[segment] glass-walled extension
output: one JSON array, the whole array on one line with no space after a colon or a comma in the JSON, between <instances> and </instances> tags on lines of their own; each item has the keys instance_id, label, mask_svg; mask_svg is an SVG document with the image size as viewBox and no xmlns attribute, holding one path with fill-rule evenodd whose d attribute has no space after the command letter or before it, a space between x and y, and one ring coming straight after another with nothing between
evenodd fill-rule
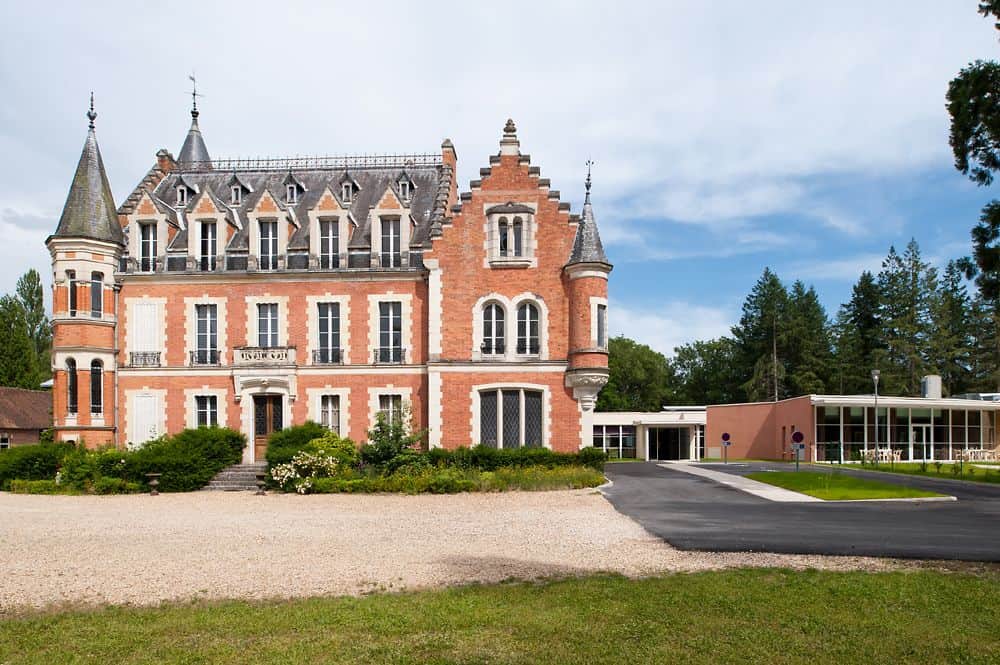
<instances>
[{"instance_id":1,"label":"glass-walled extension","mask_svg":"<svg viewBox=\"0 0 1000 665\"><path fill-rule=\"evenodd\" d=\"M815 406L816 440L816 460L848 462L869 459L904 461L952 461L959 458L961 451L973 449L995 449L995 410L971 408L896 407L875 407L839 405Z\"/></svg>"},{"instance_id":2,"label":"glass-walled extension","mask_svg":"<svg viewBox=\"0 0 1000 665\"><path fill-rule=\"evenodd\" d=\"M604 450L608 455L609 459L636 459L636 428L632 425L594 425L593 430L593 446Z\"/></svg>"}]
</instances>

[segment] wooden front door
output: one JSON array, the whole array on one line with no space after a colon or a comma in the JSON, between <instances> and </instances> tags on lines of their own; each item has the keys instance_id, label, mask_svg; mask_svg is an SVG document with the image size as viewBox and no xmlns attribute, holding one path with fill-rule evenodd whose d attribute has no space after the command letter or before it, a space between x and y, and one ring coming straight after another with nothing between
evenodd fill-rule
<instances>
[{"instance_id":1,"label":"wooden front door","mask_svg":"<svg viewBox=\"0 0 1000 665\"><path fill-rule=\"evenodd\" d=\"M260 395L254 397L254 461L261 462L266 460L267 441L270 433L283 429L283 418L282 397L278 395Z\"/></svg>"}]
</instances>

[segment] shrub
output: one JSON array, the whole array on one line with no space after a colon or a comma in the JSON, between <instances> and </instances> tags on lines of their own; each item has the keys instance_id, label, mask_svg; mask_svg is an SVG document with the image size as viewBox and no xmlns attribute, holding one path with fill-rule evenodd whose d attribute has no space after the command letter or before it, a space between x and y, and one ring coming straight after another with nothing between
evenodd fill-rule
<instances>
[{"instance_id":1,"label":"shrub","mask_svg":"<svg viewBox=\"0 0 1000 665\"><path fill-rule=\"evenodd\" d=\"M368 442L360 450L361 459L364 464L381 468L388 464L398 456L415 452L415 446L419 446L425 432L410 433L409 428L410 419L408 406L404 405L402 416L398 420L387 418L384 413L379 413L372 429L368 431Z\"/></svg>"},{"instance_id":2,"label":"shrub","mask_svg":"<svg viewBox=\"0 0 1000 665\"><path fill-rule=\"evenodd\" d=\"M439 466L490 471L508 467L523 467L540 466L550 468L561 466L586 466L602 472L607 457L602 449L587 447L576 453L557 453L545 448L528 448L498 449L479 445L472 448L459 448L454 450L434 449L427 453L428 459L433 466Z\"/></svg>"},{"instance_id":3,"label":"shrub","mask_svg":"<svg viewBox=\"0 0 1000 665\"><path fill-rule=\"evenodd\" d=\"M74 494L79 493L79 491L50 479L35 480L13 479L8 482L9 491L14 493L29 494L46 494L50 495L59 494Z\"/></svg>"},{"instance_id":4,"label":"shrub","mask_svg":"<svg viewBox=\"0 0 1000 665\"><path fill-rule=\"evenodd\" d=\"M271 466L270 477L283 490L293 490L299 493L307 493L312 487L315 479L324 478L341 477L352 474L359 458L358 452L354 442L349 439L341 438L334 432L325 432L322 436L312 440L292 457L290 462Z\"/></svg>"},{"instance_id":5,"label":"shrub","mask_svg":"<svg viewBox=\"0 0 1000 665\"><path fill-rule=\"evenodd\" d=\"M140 483L128 481L120 478L108 477L99 477L93 483L92 489L93 493L101 495L132 493L138 493L143 491L143 487Z\"/></svg>"},{"instance_id":6,"label":"shrub","mask_svg":"<svg viewBox=\"0 0 1000 665\"><path fill-rule=\"evenodd\" d=\"M34 480L53 479L64 457L75 449L72 444L59 443L61 444L43 444L11 447L0 452L0 489L6 489L11 481L16 479L25 480Z\"/></svg>"},{"instance_id":7,"label":"shrub","mask_svg":"<svg viewBox=\"0 0 1000 665\"><path fill-rule=\"evenodd\" d=\"M147 443L142 448L123 454L126 463L119 473L113 474L126 480L146 484L146 473L160 473L159 490L165 492L176 492L197 490L206 485L211 478L224 468L240 461L246 442L245 436L231 429L216 427L203 427L184 430L172 437L163 437ZM109 456L101 464L113 463L113 456Z\"/></svg>"},{"instance_id":8,"label":"shrub","mask_svg":"<svg viewBox=\"0 0 1000 665\"><path fill-rule=\"evenodd\" d=\"M275 432L269 437L266 454L268 466L273 467L279 464L286 464L290 462L297 452L303 449L312 441L325 436L330 431L321 425L312 421L307 421L306 423Z\"/></svg>"}]
</instances>

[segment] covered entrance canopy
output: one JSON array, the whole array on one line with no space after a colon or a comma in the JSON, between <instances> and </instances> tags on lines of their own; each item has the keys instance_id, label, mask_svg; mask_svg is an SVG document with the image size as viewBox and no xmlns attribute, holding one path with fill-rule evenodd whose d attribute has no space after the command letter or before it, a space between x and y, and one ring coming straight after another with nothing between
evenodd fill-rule
<instances>
[{"instance_id":1,"label":"covered entrance canopy","mask_svg":"<svg viewBox=\"0 0 1000 665\"><path fill-rule=\"evenodd\" d=\"M661 412L598 412L594 414L593 435L593 445L606 451L610 459L687 460L696 460L704 457L704 430L706 419L706 407L686 406L682 407L665 407Z\"/></svg>"}]
</instances>

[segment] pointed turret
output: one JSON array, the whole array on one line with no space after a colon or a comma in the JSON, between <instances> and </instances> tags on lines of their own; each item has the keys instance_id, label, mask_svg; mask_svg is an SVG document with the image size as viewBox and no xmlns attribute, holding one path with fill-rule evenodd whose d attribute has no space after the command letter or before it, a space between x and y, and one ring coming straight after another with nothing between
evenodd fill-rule
<instances>
[{"instance_id":1,"label":"pointed turret","mask_svg":"<svg viewBox=\"0 0 1000 665\"><path fill-rule=\"evenodd\" d=\"M97 142L94 122L97 116L93 104L93 94L91 94L90 108L87 114L89 121L88 133L59 223L52 238L83 238L123 244L123 233L117 217L114 201Z\"/></svg>"},{"instance_id":2,"label":"pointed turret","mask_svg":"<svg viewBox=\"0 0 1000 665\"><path fill-rule=\"evenodd\" d=\"M588 174L585 182L586 192L582 215L578 227L568 265L583 263L593 263L610 265L605 254L594 215L590 198L591 182L590 162L588 160Z\"/></svg>"},{"instance_id":3,"label":"pointed turret","mask_svg":"<svg viewBox=\"0 0 1000 665\"><path fill-rule=\"evenodd\" d=\"M178 156L177 161L181 168L192 168L211 169L212 165L210 156L199 128L198 121L199 113L196 98L198 94L195 89L192 93L193 103L191 113L192 120L190 128Z\"/></svg>"}]
</instances>

